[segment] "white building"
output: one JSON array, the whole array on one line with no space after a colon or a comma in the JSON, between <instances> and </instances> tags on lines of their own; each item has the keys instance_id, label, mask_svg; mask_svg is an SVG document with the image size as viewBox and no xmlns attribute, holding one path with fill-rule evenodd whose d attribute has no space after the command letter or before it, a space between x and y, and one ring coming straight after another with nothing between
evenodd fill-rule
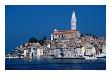
<instances>
[{"instance_id":1,"label":"white building","mask_svg":"<svg viewBox=\"0 0 110 82\"><path fill-rule=\"evenodd\" d=\"M85 51L85 47L82 47L81 50L82 52L81 54L84 58Z\"/></svg>"},{"instance_id":2,"label":"white building","mask_svg":"<svg viewBox=\"0 0 110 82\"><path fill-rule=\"evenodd\" d=\"M43 47L39 47L38 49L37 47L37 57L38 59L44 57L44 53L42 52L44 52Z\"/></svg>"},{"instance_id":3,"label":"white building","mask_svg":"<svg viewBox=\"0 0 110 82\"><path fill-rule=\"evenodd\" d=\"M78 56L82 56L82 51L81 47L77 47L76 50Z\"/></svg>"},{"instance_id":4,"label":"white building","mask_svg":"<svg viewBox=\"0 0 110 82\"><path fill-rule=\"evenodd\" d=\"M31 47L30 58L37 58L37 48L35 47Z\"/></svg>"},{"instance_id":5,"label":"white building","mask_svg":"<svg viewBox=\"0 0 110 82\"><path fill-rule=\"evenodd\" d=\"M96 51L95 47L88 47L87 49L86 47L85 54L87 56L95 56L96 55Z\"/></svg>"},{"instance_id":6,"label":"white building","mask_svg":"<svg viewBox=\"0 0 110 82\"><path fill-rule=\"evenodd\" d=\"M27 57L28 50L26 49L25 48L23 53L24 57Z\"/></svg>"},{"instance_id":7,"label":"white building","mask_svg":"<svg viewBox=\"0 0 110 82\"><path fill-rule=\"evenodd\" d=\"M106 54L106 45L103 45L102 49L102 53L105 54Z\"/></svg>"}]
</instances>

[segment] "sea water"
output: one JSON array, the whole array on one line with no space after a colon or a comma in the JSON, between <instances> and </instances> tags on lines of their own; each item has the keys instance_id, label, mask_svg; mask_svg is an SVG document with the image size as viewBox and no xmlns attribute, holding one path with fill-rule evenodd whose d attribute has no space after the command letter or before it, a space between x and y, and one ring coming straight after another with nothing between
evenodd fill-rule
<instances>
[{"instance_id":1,"label":"sea water","mask_svg":"<svg viewBox=\"0 0 110 82\"><path fill-rule=\"evenodd\" d=\"M6 59L5 62L5 69L8 70L106 70L106 59L104 58L100 59L93 60L77 59L34 59L30 60L20 59Z\"/></svg>"}]
</instances>

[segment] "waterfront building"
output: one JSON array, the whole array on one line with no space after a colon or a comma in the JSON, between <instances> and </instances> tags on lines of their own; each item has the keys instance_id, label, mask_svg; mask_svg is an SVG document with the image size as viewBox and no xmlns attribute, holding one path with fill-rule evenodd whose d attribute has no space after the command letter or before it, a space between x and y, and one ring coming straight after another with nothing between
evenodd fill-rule
<instances>
[{"instance_id":1,"label":"waterfront building","mask_svg":"<svg viewBox=\"0 0 110 82\"><path fill-rule=\"evenodd\" d=\"M76 50L78 57L81 56L82 56L82 47L77 47Z\"/></svg>"},{"instance_id":2,"label":"waterfront building","mask_svg":"<svg viewBox=\"0 0 110 82\"><path fill-rule=\"evenodd\" d=\"M106 45L103 45L102 49L102 53L106 54Z\"/></svg>"},{"instance_id":3,"label":"waterfront building","mask_svg":"<svg viewBox=\"0 0 110 82\"><path fill-rule=\"evenodd\" d=\"M37 48L35 47L31 47L30 56L30 58L37 58Z\"/></svg>"},{"instance_id":4,"label":"waterfront building","mask_svg":"<svg viewBox=\"0 0 110 82\"><path fill-rule=\"evenodd\" d=\"M37 56L38 60L39 58L43 58L44 56L44 51L43 47L39 47L38 49L37 47Z\"/></svg>"},{"instance_id":5,"label":"waterfront building","mask_svg":"<svg viewBox=\"0 0 110 82\"><path fill-rule=\"evenodd\" d=\"M95 47L87 47L85 51L85 56L95 56L96 55L96 51Z\"/></svg>"},{"instance_id":6,"label":"waterfront building","mask_svg":"<svg viewBox=\"0 0 110 82\"><path fill-rule=\"evenodd\" d=\"M28 51L27 49L24 49L23 54L26 59Z\"/></svg>"}]
</instances>

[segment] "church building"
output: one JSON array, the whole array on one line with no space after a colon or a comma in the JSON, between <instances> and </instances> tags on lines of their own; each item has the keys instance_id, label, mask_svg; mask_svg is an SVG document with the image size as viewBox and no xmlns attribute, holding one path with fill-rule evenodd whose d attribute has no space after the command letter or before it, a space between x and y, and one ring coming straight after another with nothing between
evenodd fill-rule
<instances>
[{"instance_id":1,"label":"church building","mask_svg":"<svg viewBox=\"0 0 110 82\"><path fill-rule=\"evenodd\" d=\"M56 40L60 39L63 40L61 39L66 40L75 38L79 38L80 37L80 33L76 28L76 18L74 10L72 15L71 22L71 30L57 30L55 29L53 33L51 35L51 40Z\"/></svg>"}]
</instances>

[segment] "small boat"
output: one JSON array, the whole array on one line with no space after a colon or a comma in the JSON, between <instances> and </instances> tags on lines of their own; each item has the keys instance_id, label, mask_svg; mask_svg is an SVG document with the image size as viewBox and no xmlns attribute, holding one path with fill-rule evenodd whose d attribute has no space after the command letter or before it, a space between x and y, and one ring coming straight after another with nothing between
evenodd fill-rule
<instances>
[{"instance_id":1,"label":"small boat","mask_svg":"<svg viewBox=\"0 0 110 82\"><path fill-rule=\"evenodd\" d=\"M106 54L101 54L96 57L98 58L106 58Z\"/></svg>"},{"instance_id":2,"label":"small boat","mask_svg":"<svg viewBox=\"0 0 110 82\"><path fill-rule=\"evenodd\" d=\"M94 59L93 60L98 58L93 56L92 57L88 56L85 56L85 59L92 59L90 60Z\"/></svg>"},{"instance_id":3,"label":"small boat","mask_svg":"<svg viewBox=\"0 0 110 82\"><path fill-rule=\"evenodd\" d=\"M55 57L52 59L86 59L83 57L67 57L69 58L65 57Z\"/></svg>"}]
</instances>

